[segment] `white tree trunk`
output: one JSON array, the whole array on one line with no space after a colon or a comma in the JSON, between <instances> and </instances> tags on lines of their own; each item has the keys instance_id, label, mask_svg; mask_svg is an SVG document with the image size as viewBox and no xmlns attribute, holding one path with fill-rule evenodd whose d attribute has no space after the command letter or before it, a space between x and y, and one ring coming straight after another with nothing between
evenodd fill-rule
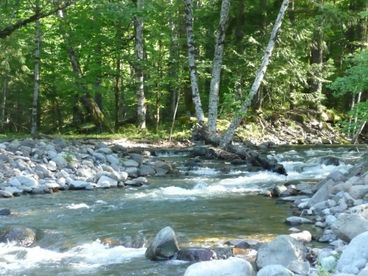
<instances>
[{"instance_id":1,"label":"white tree trunk","mask_svg":"<svg viewBox=\"0 0 368 276\"><path fill-rule=\"evenodd\" d=\"M144 58L143 37L143 30L144 24L142 16L137 15L134 20L135 30L135 51L137 60L137 64L135 67L136 82L137 86L136 90L137 104L137 117L138 127L142 129L146 128L146 107L144 87L144 77L143 62ZM137 0L136 3L138 12L142 10L144 5L144 0Z\"/></svg>"},{"instance_id":2,"label":"white tree trunk","mask_svg":"<svg viewBox=\"0 0 368 276\"><path fill-rule=\"evenodd\" d=\"M31 127L31 134L33 137L37 136L38 130L38 113L39 105L38 107L39 102L40 84L40 60L41 38L41 24L39 20L36 21L35 46L35 51L34 56L35 60L34 69L34 84L33 99L32 106Z\"/></svg>"},{"instance_id":3,"label":"white tree trunk","mask_svg":"<svg viewBox=\"0 0 368 276\"><path fill-rule=\"evenodd\" d=\"M192 93L192 97L195 108L196 116L199 124L202 125L204 121L204 115L201 102L199 91L196 67L195 53L196 51L193 36L193 5L192 0L184 0L185 4L185 12L186 30L187 36L188 58L189 67Z\"/></svg>"},{"instance_id":4,"label":"white tree trunk","mask_svg":"<svg viewBox=\"0 0 368 276\"><path fill-rule=\"evenodd\" d=\"M252 100L258 91L267 69L274 47L276 40L277 34L282 24L282 21L289 4L289 0L283 0L279 13L276 20L266 49L260 67L257 72L255 79L250 90L250 92L247 98L244 102L239 111L235 114L233 119L225 134L221 137L220 146L224 147L228 145L232 140L236 130L246 113L248 109L251 104Z\"/></svg>"},{"instance_id":5,"label":"white tree trunk","mask_svg":"<svg viewBox=\"0 0 368 276\"><path fill-rule=\"evenodd\" d=\"M215 134L217 127L218 107L219 97L219 93L221 74L221 70L223 58L224 47L226 26L229 18L230 0L222 0L222 3L220 16L220 20L216 37L215 51L214 56L212 68L212 76L210 86L209 102L208 121L208 129L211 134Z\"/></svg>"}]
</instances>

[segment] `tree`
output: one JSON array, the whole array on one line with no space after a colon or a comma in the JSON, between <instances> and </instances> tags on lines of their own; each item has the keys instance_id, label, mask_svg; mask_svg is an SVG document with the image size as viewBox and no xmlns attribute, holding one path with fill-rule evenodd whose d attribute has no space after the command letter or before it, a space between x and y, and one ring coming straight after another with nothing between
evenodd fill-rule
<instances>
[{"instance_id":1,"label":"tree","mask_svg":"<svg viewBox=\"0 0 368 276\"><path fill-rule=\"evenodd\" d=\"M242 105L240 111L236 114L234 116L229 127L221 138L220 145L225 148L232 140L236 130L240 124L241 121L244 117L248 109L251 104L252 100L257 93L265 74L267 70L268 65L270 62L270 58L275 45L277 34L282 24L283 19L289 3L289 0L283 0L280 10L275 23L266 49L263 57L261 65L256 74L256 76L249 93L249 95Z\"/></svg>"},{"instance_id":2,"label":"tree","mask_svg":"<svg viewBox=\"0 0 368 276\"><path fill-rule=\"evenodd\" d=\"M41 24L39 18L35 23L35 50L34 57L35 61L34 68L34 84L33 99L32 108L31 131L31 136L36 137L38 133L39 111L39 105L40 83L40 75L41 53ZM40 6L39 0L37 0L35 6L35 14L39 14Z\"/></svg>"},{"instance_id":3,"label":"tree","mask_svg":"<svg viewBox=\"0 0 368 276\"><path fill-rule=\"evenodd\" d=\"M196 69L196 59L195 55L196 51L195 44L193 36L193 4L192 0L184 0L185 6L185 14L186 26L187 40L188 60L191 83L192 95L193 102L195 106L195 110L197 119L199 125L203 124L205 119L200 96L198 83L198 79Z\"/></svg>"},{"instance_id":4,"label":"tree","mask_svg":"<svg viewBox=\"0 0 368 276\"><path fill-rule=\"evenodd\" d=\"M137 103L137 117L138 127L142 129L146 129L146 107L144 87L144 72L143 68L144 56L144 46L143 48L144 43L143 30L144 24L142 16L140 13L142 13L144 4L144 0L136 0L137 14L134 19L135 33L135 51L137 60L135 67L136 82L137 88L136 87Z\"/></svg>"},{"instance_id":5,"label":"tree","mask_svg":"<svg viewBox=\"0 0 368 276\"><path fill-rule=\"evenodd\" d=\"M226 26L228 21L230 5L230 0L222 0L219 26L217 32L216 37L215 52L212 67L212 75L210 87L209 101L208 122L208 128L210 133L215 134L217 129L218 106L220 85L221 71L224 49Z\"/></svg>"}]
</instances>

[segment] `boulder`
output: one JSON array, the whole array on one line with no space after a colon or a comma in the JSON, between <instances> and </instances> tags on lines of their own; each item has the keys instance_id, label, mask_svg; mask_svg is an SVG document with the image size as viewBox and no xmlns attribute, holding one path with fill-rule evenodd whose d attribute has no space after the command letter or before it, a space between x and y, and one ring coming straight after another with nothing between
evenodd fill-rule
<instances>
[{"instance_id":1,"label":"boulder","mask_svg":"<svg viewBox=\"0 0 368 276\"><path fill-rule=\"evenodd\" d=\"M118 157L117 157L113 154L109 154L111 155L107 155L106 158L107 162L111 164L111 166L116 167L120 165L120 161Z\"/></svg>"},{"instance_id":2,"label":"boulder","mask_svg":"<svg viewBox=\"0 0 368 276\"><path fill-rule=\"evenodd\" d=\"M129 180L128 180L124 183L129 186L133 186L137 187L141 186L145 184L148 184L148 182L147 178L143 177L137 177L137 178Z\"/></svg>"},{"instance_id":3,"label":"boulder","mask_svg":"<svg viewBox=\"0 0 368 276\"><path fill-rule=\"evenodd\" d=\"M331 179L327 181L317 190L317 191L308 202L308 206L311 207L316 204L328 200L334 185L335 185L335 182Z\"/></svg>"},{"instance_id":4,"label":"boulder","mask_svg":"<svg viewBox=\"0 0 368 276\"><path fill-rule=\"evenodd\" d=\"M156 173L156 175L161 176L165 175L172 172L173 169L170 164L166 163L167 162L161 161L160 160L155 162L154 166Z\"/></svg>"},{"instance_id":5,"label":"boulder","mask_svg":"<svg viewBox=\"0 0 368 276\"><path fill-rule=\"evenodd\" d=\"M97 183L97 187L100 188L105 188L116 187L118 186L118 182L117 180L105 175L102 175L99 179Z\"/></svg>"},{"instance_id":6,"label":"boulder","mask_svg":"<svg viewBox=\"0 0 368 276\"><path fill-rule=\"evenodd\" d=\"M358 235L364 232L368 231L368 220L361 215L356 213L350 214L344 213L346 214L342 214L332 223L331 227L333 231L336 235L339 238L346 241L350 241L351 240Z\"/></svg>"},{"instance_id":7,"label":"boulder","mask_svg":"<svg viewBox=\"0 0 368 276\"><path fill-rule=\"evenodd\" d=\"M251 276L255 276L256 274L251 264L246 260L234 257L232 257L226 260L217 260L201 262L196 263L189 266L186 270L184 276L210 276Z\"/></svg>"},{"instance_id":8,"label":"boulder","mask_svg":"<svg viewBox=\"0 0 368 276\"><path fill-rule=\"evenodd\" d=\"M138 167L139 165L139 163L137 161L130 159L123 161L123 166L128 167Z\"/></svg>"},{"instance_id":9,"label":"boulder","mask_svg":"<svg viewBox=\"0 0 368 276\"><path fill-rule=\"evenodd\" d=\"M11 214L11 211L8 209L0 209L0 216L7 216Z\"/></svg>"},{"instance_id":10,"label":"boulder","mask_svg":"<svg viewBox=\"0 0 368 276\"><path fill-rule=\"evenodd\" d=\"M294 226L304 224L310 224L314 223L310 220L306 218L295 216L291 216L293 217L289 217L286 219L286 223L292 226Z\"/></svg>"},{"instance_id":11,"label":"boulder","mask_svg":"<svg viewBox=\"0 0 368 276\"><path fill-rule=\"evenodd\" d=\"M193 247L195 248L190 248L180 249L177 253L176 259L185 261L194 262L208 261L215 258L215 255L213 251L207 248L203 248Z\"/></svg>"},{"instance_id":12,"label":"boulder","mask_svg":"<svg viewBox=\"0 0 368 276\"><path fill-rule=\"evenodd\" d=\"M289 234L289 236L297 240L304 242L311 242L312 238L312 234L309 231L305 230L304 231L297 233L293 233Z\"/></svg>"},{"instance_id":13,"label":"boulder","mask_svg":"<svg viewBox=\"0 0 368 276\"><path fill-rule=\"evenodd\" d=\"M58 169L62 169L66 167L67 167L68 163L64 157L64 154L58 154L57 156L52 159L53 163L54 161ZM48 169L52 170L51 168ZM50 161L49 164L50 166Z\"/></svg>"},{"instance_id":14,"label":"boulder","mask_svg":"<svg viewBox=\"0 0 368 276\"><path fill-rule=\"evenodd\" d=\"M336 266L337 272L357 274L363 269L364 269L367 264L368 260L368 231L363 233L362 233L352 239L350 243L346 247L343 251L341 256L338 261Z\"/></svg>"},{"instance_id":15,"label":"boulder","mask_svg":"<svg viewBox=\"0 0 368 276\"><path fill-rule=\"evenodd\" d=\"M294 262L304 262L306 254L306 249L302 242L298 241L291 237L287 235L281 235L269 243L261 246L258 251L256 262L258 268L262 268L268 265L275 264L282 265L288 268Z\"/></svg>"},{"instance_id":16,"label":"boulder","mask_svg":"<svg viewBox=\"0 0 368 276\"><path fill-rule=\"evenodd\" d=\"M340 159L338 157L330 156L325 156L320 159L320 163L327 166L328 165L339 166L341 163Z\"/></svg>"},{"instance_id":17,"label":"boulder","mask_svg":"<svg viewBox=\"0 0 368 276\"><path fill-rule=\"evenodd\" d=\"M267 265L260 270L258 271L257 276L292 276L295 274L283 266L281 265Z\"/></svg>"},{"instance_id":18,"label":"boulder","mask_svg":"<svg viewBox=\"0 0 368 276\"><path fill-rule=\"evenodd\" d=\"M138 171L138 175L141 176L150 176L155 175L156 171L155 170L152 166L148 165L141 165L141 166Z\"/></svg>"},{"instance_id":19,"label":"boulder","mask_svg":"<svg viewBox=\"0 0 368 276\"><path fill-rule=\"evenodd\" d=\"M171 227L167 226L159 231L153 240L149 245L145 253L146 257L151 260L166 260L172 258L179 249L175 233Z\"/></svg>"},{"instance_id":20,"label":"boulder","mask_svg":"<svg viewBox=\"0 0 368 276\"><path fill-rule=\"evenodd\" d=\"M78 180L71 180L71 182L69 184L69 188L72 190L82 190L86 189L89 190L94 188L94 184L86 181Z\"/></svg>"},{"instance_id":21,"label":"boulder","mask_svg":"<svg viewBox=\"0 0 368 276\"><path fill-rule=\"evenodd\" d=\"M11 198L13 197L13 193L9 192L10 191L0 190L0 198Z\"/></svg>"},{"instance_id":22,"label":"boulder","mask_svg":"<svg viewBox=\"0 0 368 276\"><path fill-rule=\"evenodd\" d=\"M12 242L19 246L30 246L35 242L36 238L36 233L31 229L26 227L20 226L9 226L0 230L0 242L3 243Z\"/></svg>"}]
</instances>

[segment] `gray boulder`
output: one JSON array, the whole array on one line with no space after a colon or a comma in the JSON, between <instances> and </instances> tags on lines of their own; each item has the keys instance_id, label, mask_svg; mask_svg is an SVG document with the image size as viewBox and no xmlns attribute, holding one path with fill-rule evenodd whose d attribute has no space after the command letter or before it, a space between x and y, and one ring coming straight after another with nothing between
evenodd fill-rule
<instances>
[{"instance_id":1,"label":"gray boulder","mask_svg":"<svg viewBox=\"0 0 368 276\"><path fill-rule=\"evenodd\" d=\"M105 188L116 187L118 186L118 182L117 180L105 175L102 175L99 179L97 183L97 187L100 188Z\"/></svg>"},{"instance_id":2,"label":"gray boulder","mask_svg":"<svg viewBox=\"0 0 368 276\"><path fill-rule=\"evenodd\" d=\"M281 265L267 265L260 270L258 271L257 276L292 276L295 274L283 266Z\"/></svg>"},{"instance_id":3,"label":"gray boulder","mask_svg":"<svg viewBox=\"0 0 368 276\"><path fill-rule=\"evenodd\" d=\"M317 191L308 202L308 206L311 207L316 204L328 200L334 187L335 183L334 181L330 179L331 180L326 181Z\"/></svg>"},{"instance_id":4,"label":"gray boulder","mask_svg":"<svg viewBox=\"0 0 368 276\"><path fill-rule=\"evenodd\" d=\"M124 183L129 186L132 186L137 187L141 186L145 184L148 184L148 182L147 178L143 177L137 177L137 178L129 180L128 180Z\"/></svg>"},{"instance_id":5,"label":"gray boulder","mask_svg":"<svg viewBox=\"0 0 368 276\"><path fill-rule=\"evenodd\" d=\"M176 259L185 261L194 262L208 261L215 258L215 255L213 251L207 248L201 248L195 247L193 248L187 248L179 250L177 253Z\"/></svg>"},{"instance_id":6,"label":"gray boulder","mask_svg":"<svg viewBox=\"0 0 368 276\"><path fill-rule=\"evenodd\" d=\"M152 166L148 165L141 165L141 166L138 171L138 174L141 176L150 176L155 175L156 171L155 170Z\"/></svg>"},{"instance_id":7,"label":"gray boulder","mask_svg":"<svg viewBox=\"0 0 368 276\"><path fill-rule=\"evenodd\" d=\"M148 247L145 253L146 257L151 260L166 260L172 258L179 249L175 233L171 227L167 226L159 231L158 233Z\"/></svg>"},{"instance_id":8,"label":"gray boulder","mask_svg":"<svg viewBox=\"0 0 368 276\"><path fill-rule=\"evenodd\" d=\"M5 190L0 190L0 198L11 198L13 197L13 193L10 192Z\"/></svg>"},{"instance_id":9,"label":"gray boulder","mask_svg":"<svg viewBox=\"0 0 368 276\"><path fill-rule=\"evenodd\" d=\"M351 240L347 247L343 250L342 254L337 263L336 268L338 272L346 273L357 274L363 269L364 269L367 264L368 260L368 231L363 233L362 233Z\"/></svg>"},{"instance_id":10,"label":"gray boulder","mask_svg":"<svg viewBox=\"0 0 368 276\"><path fill-rule=\"evenodd\" d=\"M258 268L262 268L268 265L275 264L282 265L288 268L293 262L294 264L297 262L303 263L306 255L306 249L302 242L298 241L291 237L287 235L281 235L269 243L261 246L258 251L256 262Z\"/></svg>"},{"instance_id":11,"label":"gray boulder","mask_svg":"<svg viewBox=\"0 0 368 276\"><path fill-rule=\"evenodd\" d=\"M286 219L286 223L292 226L294 226L304 224L310 224L314 223L310 220L306 218L295 216L291 216L293 217L289 217Z\"/></svg>"},{"instance_id":12,"label":"gray boulder","mask_svg":"<svg viewBox=\"0 0 368 276\"><path fill-rule=\"evenodd\" d=\"M154 166L156 173L156 175L161 176L163 176L167 174L172 172L173 170L172 166L169 164L163 161L159 161L161 160L155 162Z\"/></svg>"},{"instance_id":13,"label":"gray boulder","mask_svg":"<svg viewBox=\"0 0 368 276\"><path fill-rule=\"evenodd\" d=\"M368 220L361 215L359 214L350 214L344 213L346 214L341 214L331 226L332 229L336 236L341 239L346 241L350 241L351 240L358 235L364 232L368 231Z\"/></svg>"},{"instance_id":14,"label":"gray boulder","mask_svg":"<svg viewBox=\"0 0 368 276\"><path fill-rule=\"evenodd\" d=\"M11 214L11 211L8 209L0 209L0 216L7 216Z\"/></svg>"},{"instance_id":15,"label":"gray boulder","mask_svg":"<svg viewBox=\"0 0 368 276\"><path fill-rule=\"evenodd\" d=\"M36 238L36 233L31 229L26 227L20 226L9 226L5 228L0 230L0 241L1 243L14 242L16 245L21 246L30 246L35 242Z\"/></svg>"},{"instance_id":16,"label":"gray boulder","mask_svg":"<svg viewBox=\"0 0 368 276\"><path fill-rule=\"evenodd\" d=\"M251 264L246 260L234 257L224 260L217 260L201 262L196 263L189 266L186 270L184 276L231 276L255 276L256 274Z\"/></svg>"}]
</instances>

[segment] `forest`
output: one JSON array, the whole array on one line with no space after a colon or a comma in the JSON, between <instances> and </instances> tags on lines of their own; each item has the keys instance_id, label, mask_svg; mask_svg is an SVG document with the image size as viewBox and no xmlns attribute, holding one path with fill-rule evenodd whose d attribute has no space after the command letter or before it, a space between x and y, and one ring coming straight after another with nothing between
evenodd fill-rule
<instances>
[{"instance_id":1,"label":"forest","mask_svg":"<svg viewBox=\"0 0 368 276\"><path fill-rule=\"evenodd\" d=\"M221 0L151 0L3 0L0 4L0 128L3 133L47 133L125 133L130 130L146 129L159 134L191 129L193 122L207 125L210 135L226 130L221 140L222 145L228 143L238 126L247 124L245 118L258 117L270 118L276 113L312 111L318 118L331 117L336 126L355 142L365 133L368 116L368 2L364 0Z\"/></svg>"}]
</instances>

